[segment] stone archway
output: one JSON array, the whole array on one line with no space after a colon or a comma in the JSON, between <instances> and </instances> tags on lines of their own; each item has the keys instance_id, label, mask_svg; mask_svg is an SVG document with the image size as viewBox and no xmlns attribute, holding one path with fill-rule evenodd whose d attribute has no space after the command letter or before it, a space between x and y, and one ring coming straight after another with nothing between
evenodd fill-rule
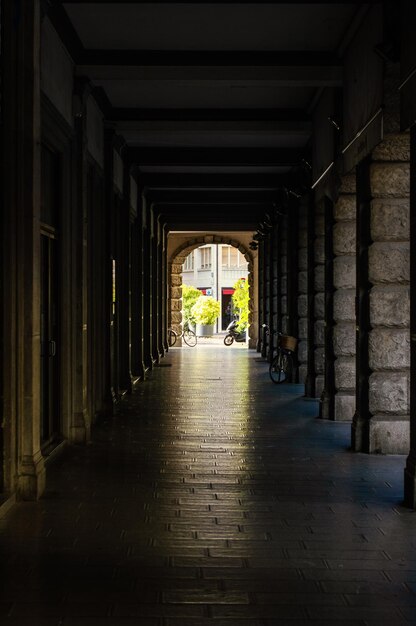
<instances>
[{"instance_id":1,"label":"stone archway","mask_svg":"<svg viewBox=\"0 0 416 626\"><path fill-rule=\"evenodd\" d=\"M254 259L252 253L240 241L226 236L216 235L201 235L184 242L173 251L170 255L168 263L169 289L168 318L168 326L180 332L182 320L182 270L183 264L187 256L194 250L203 245L210 244L225 244L233 246L243 254L248 264L249 286L249 328L252 327L254 331L252 334L256 335L257 331L254 325L255 321L256 302L255 297L256 290L255 285ZM249 347L255 347L256 343L256 337L249 334Z\"/></svg>"}]
</instances>

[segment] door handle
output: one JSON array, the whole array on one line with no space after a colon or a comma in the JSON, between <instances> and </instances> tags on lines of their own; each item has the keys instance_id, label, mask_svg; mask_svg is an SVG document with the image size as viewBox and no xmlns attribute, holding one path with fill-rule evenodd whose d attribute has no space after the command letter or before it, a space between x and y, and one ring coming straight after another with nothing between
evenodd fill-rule
<instances>
[{"instance_id":1,"label":"door handle","mask_svg":"<svg viewBox=\"0 0 416 626\"><path fill-rule=\"evenodd\" d=\"M49 343L49 356L53 357L56 356L56 342L53 340L51 340L47 343Z\"/></svg>"}]
</instances>

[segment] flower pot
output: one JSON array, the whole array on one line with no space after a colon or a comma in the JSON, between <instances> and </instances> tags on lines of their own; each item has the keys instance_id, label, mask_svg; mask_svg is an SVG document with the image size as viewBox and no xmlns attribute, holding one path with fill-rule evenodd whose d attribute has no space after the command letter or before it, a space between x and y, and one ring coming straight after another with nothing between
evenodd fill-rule
<instances>
[{"instance_id":1,"label":"flower pot","mask_svg":"<svg viewBox=\"0 0 416 626\"><path fill-rule=\"evenodd\" d=\"M197 336L200 337L212 336L214 334L215 330L215 325L197 324L196 325L196 331L195 331Z\"/></svg>"}]
</instances>

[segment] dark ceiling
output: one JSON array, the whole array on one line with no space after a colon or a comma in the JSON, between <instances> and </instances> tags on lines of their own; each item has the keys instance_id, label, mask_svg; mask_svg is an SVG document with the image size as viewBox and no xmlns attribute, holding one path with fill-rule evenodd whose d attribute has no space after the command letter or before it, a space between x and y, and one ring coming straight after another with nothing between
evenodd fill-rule
<instances>
[{"instance_id":1,"label":"dark ceiling","mask_svg":"<svg viewBox=\"0 0 416 626\"><path fill-rule=\"evenodd\" d=\"M225 228L252 229L278 198L282 187L296 190L300 179L305 180L305 160L310 162L311 116L314 105L326 86L341 86L343 52L366 5L361 3L267 2L155 2L68 1L52 2L51 19L73 56L77 75L89 77L106 106L106 114L126 143L140 180L161 213L166 214L171 230L199 224L201 228L220 224Z\"/></svg>"}]
</instances>

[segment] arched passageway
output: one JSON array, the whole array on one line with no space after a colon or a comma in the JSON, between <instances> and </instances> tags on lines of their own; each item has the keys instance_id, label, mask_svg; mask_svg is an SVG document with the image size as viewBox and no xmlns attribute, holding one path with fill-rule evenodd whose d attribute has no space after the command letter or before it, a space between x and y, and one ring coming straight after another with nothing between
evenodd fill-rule
<instances>
[{"instance_id":1,"label":"arched passageway","mask_svg":"<svg viewBox=\"0 0 416 626\"><path fill-rule=\"evenodd\" d=\"M184 238L172 234L168 251L168 270L170 295L169 304L169 325L176 330L180 329L182 321L182 277L183 265L188 254L202 245L211 244L226 244L234 247L242 253L248 264L249 300L249 338L248 345L251 349L257 345L258 335L258 313L257 309L258 295L258 280L256 276L258 270L257 255L250 252L240 240L224 235L217 234L213 235L206 235L202 234L194 236L177 245L178 240ZM246 234L242 239L247 239Z\"/></svg>"}]
</instances>

